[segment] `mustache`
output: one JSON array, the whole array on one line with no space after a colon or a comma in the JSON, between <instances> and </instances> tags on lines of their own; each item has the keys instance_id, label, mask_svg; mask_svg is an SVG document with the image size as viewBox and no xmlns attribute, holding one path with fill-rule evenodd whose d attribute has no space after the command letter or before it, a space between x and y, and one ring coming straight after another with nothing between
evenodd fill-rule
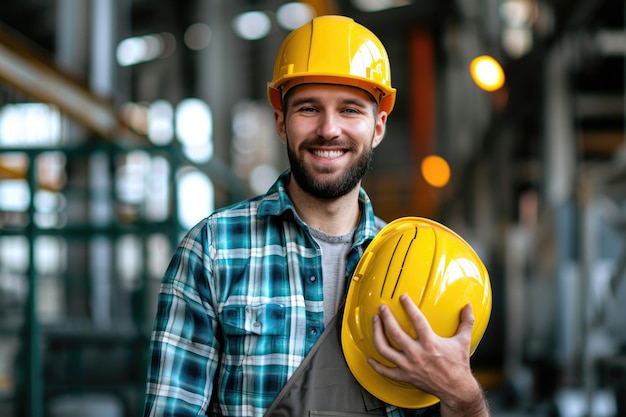
<instances>
[{"instance_id":1,"label":"mustache","mask_svg":"<svg viewBox=\"0 0 626 417\"><path fill-rule=\"evenodd\" d=\"M318 137L313 139L306 140L301 143L299 147L301 149L305 149L311 147L321 147L319 148L330 147L343 148L351 150L356 149L353 143L349 141L338 139L334 139L330 140L323 138Z\"/></svg>"}]
</instances>

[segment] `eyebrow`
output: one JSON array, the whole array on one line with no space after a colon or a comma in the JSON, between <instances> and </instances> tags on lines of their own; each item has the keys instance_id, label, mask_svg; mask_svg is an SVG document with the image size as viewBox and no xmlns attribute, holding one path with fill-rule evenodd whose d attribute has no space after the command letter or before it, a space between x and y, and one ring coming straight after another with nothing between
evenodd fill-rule
<instances>
[{"instance_id":1,"label":"eyebrow","mask_svg":"<svg viewBox=\"0 0 626 417\"><path fill-rule=\"evenodd\" d=\"M314 97L307 96L291 100L290 107L295 107L300 105L309 103L314 104L320 103L320 100ZM348 98L340 100L340 103L344 105L351 105L362 108L367 108L369 103L368 101L361 99Z\"/></svg>"}]
</instances>

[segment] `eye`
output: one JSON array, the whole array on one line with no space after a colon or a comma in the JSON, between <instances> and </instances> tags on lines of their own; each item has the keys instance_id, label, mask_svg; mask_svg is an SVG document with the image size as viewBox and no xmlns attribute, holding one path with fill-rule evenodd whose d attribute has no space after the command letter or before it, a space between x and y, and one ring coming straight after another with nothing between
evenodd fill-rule
<instances>
[{"instance_id":1,"label":"eye","mask_svg":"<svg viewBox=\"0 0 626 417\"><path fill-rule=\"evenodd\" d=\"M347 108L342 111L346 113L359 114L360 112L360 111L354 108Z\"/></svg>"}]
</instances>

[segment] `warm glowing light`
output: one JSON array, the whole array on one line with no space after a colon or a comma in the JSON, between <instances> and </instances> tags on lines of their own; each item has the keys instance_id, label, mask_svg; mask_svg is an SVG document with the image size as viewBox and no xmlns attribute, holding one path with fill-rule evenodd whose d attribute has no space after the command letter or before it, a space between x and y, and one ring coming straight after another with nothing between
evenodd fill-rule
<instances>
[{"instance_id":1,"label":"warm glowing light","mask_svg":"<svg viewBox=\"0 0 626 417\"><path fill-rule=\"evenodd\" d=\"M435 187L441 188L448 184L450 177L450 168L446 160L436 155L430 155L423 159L421 166L422 174L427 183Z\"/></svg>"},{"instance_id":2,"label":"warm glowing light","mask_svg":"<svg viewBox=\"0 0 626 417\"><path fill-rule=\"evenodd\" d=\"M504 71L498 62L492 57L485 55L475 58L470 65L470 73L475 83L482 89L489 92L495 91L499 89L504 85L505 79Z\"/></svg>"}]
</instances>

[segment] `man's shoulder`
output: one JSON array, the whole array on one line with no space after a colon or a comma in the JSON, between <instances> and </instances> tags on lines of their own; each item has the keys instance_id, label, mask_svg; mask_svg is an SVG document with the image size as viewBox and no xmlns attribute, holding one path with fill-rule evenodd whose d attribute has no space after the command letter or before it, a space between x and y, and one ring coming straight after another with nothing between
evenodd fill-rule
<instances>
[{"instance_id":1,"label":"man's shoulder","mask_svg":"<svg viewBox=\"0 0 626 417\"><path fill-rule=\"evenodd\" d=\"M255 224L258 228L262 223L276 223L267 221L273 217L280 217L285 210L285 208L276 194L269 193L267 194L255 196L220 208L211 213L206 219L206 223L209 228L216 228L218 229L229 228L247 229L249 225Z\"/></svg>"},{"instance_id":2,"label":"man's shoulder","mask_svg":"<svg viewBox=\"0 0 626 417\"><path fill-rule=\"evenodd\" d=\"M227 205L219 208L212 212L209 218L213 218L230 217L234 215L242 215L252 210L256 210L261 201L267 196L263 195L259 195L250 198L233 203Z\"/></svg>"},{"instance_id":3,"label":"man's shoulder","mask_svg":"<svg viewBox=\"0 0 626 417\"><path fill-rule=\"evenodd\" d=\"M227 222L231 219L236 219L241 222L244 218L250 221L259 221L266 216L279 216L287 210L293 210L292 204L286 195L283 188L279 180L267 193L251 197L247 199L227 205L216 210L208 217L209 223L214 222Z\"/></svg>"}]
</instances>

